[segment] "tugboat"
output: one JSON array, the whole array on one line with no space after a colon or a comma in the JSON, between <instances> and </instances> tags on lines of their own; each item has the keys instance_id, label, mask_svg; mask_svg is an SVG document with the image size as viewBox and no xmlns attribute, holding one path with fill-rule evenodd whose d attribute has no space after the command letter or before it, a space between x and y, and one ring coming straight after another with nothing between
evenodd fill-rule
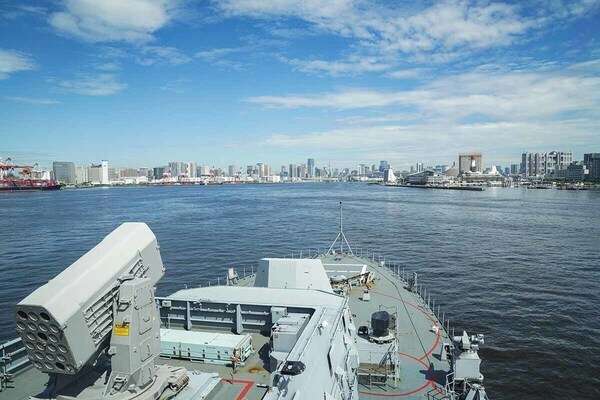
<instances>
[{"instance_id":1,"label":"tugboat","mask_svg":"<svg viewBox=\"0 0 600 400\"><path fill-rule=\"evenodd\" d=\"M0 191L5 191L9 192L18 191L46 191L61 190L61 185L50 177L49 171L39 169L37 162L32 166L17 163L9 157L3 162L0 157Z\"/></svg>"}]
</instances>

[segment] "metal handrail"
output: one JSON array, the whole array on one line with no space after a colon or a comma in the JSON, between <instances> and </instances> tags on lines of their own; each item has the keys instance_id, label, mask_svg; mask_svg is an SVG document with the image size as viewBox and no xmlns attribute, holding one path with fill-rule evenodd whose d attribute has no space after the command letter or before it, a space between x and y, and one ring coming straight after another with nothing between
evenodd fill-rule
<instances>
[{"instance_id":1,"label":"metal handrail","mask_svg":"<svg viewBox=\"0 0 600 400\"><path fill-rule=\"evenodd\" d=\"M28 368L31 365L23 343L20 337L19 337L0 345L0 392L7 388L13 377L17 374Z\"/></svg>"}]
</instances>

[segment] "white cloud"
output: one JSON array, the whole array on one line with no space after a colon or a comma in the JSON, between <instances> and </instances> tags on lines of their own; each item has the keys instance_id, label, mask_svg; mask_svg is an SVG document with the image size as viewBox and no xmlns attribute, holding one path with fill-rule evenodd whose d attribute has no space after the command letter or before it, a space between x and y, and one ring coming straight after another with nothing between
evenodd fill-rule
<instances>
[{"instance_id":1,"label":"white cloud","mask_svg":"<svg viewBox=\"0 0 600 400\"><path fill-rule=\"evenodd\" d=\"M391 68L391 64L387 63L381 62L375 57L371 57L351 56L345 60L337 61L315 60L311 60L291 59L281 58L281 60L291 65L297 70L308 73L323 74L335 77L346 75L355 75L370 72L376 72L385 71Z\"/></svg>"},{"instance_id":2,"label":"white cloud","mask_svg":"<svg viewBox=\"0 0 600 400\"><path fill-rule=\"evenodd\" d=\"M167 24L171 19L177 7L177 2L170 0L129 0L125 1L119 0L63 0L64 10L50 15L49 22L59 33L74 37L89 42L115 42L119 41L132 42L145 42L153 39L153 33Z\"/></svg>"},{"instance_id":3,"label":"white cloud","mask_svg":"<svg viewBox=\"0 0 600 400\"><path fill-rule=\"evenodd\" d=\"M120 69L120 67L118 63L114 62L110 62L106 63L98 63L93 65L94 69L102 71L116 71Z\"/></svg>"},{"instance_id":4,"label":"white cloud","mask_svg":"<svg viewBox=\"0 0 600 400\"><path fill-rule=\"evenodd\" d=\"M36 68L36 65L30 55L21 51L0 49L0 80L9 78L10 74L17 72L32 70Z\"/></svg>"},{"instance_id":5,"label":"white cloud","mask_svg":"<svg viewBox=\"0 0 600 400\"><path fill-rule=\"evenodd\" d=\"M248 102L261 105L267 108L274 108L291 109L303 107L315 107L339 109L351 109L381 107L400 104L409 92L384 92L368 89L349 89L342 92L324 93L313 95L264 96L251 97L247 99Z\"/></svg>"},{"instance_id":6,"label":"white cloud","mask_svg":"<svg viewBox=\"0 0 600 400\"><path fill-rule=\"evenodd\" d=\"M150 46L143 46L140 50L140 55L136 57L136 61L142 65L148 66L157 64L162 65L180 65L188 63L192 61L191 58L174 47Z\"/></svg>"},{"instance_id":7,"label":"white cloud","mask_svg":"<svg viewBox=\"0 0 600 400\"><path fill-rule=\"evenodd\" d=\"M122 83L117 80L117 76L113 74L85 74L87 75L82 75L75 79L62 81L58 84L61 89L67 92L78 94L94 96L105 96L115 94L121 91L127 87L127 84Z\"/></svg>"},{"instance_id":8,"label":"white cloud","mask_svg":"<svg viewBox=\"0 0 600 400\"><path fill-rule=\"evenodd\" d=\"M277 149L292 149L303 152L318 151L321 159L336 159L342 154L348 158L345 165L358 159L374 160L385 159L391 161L394 166L414 163L416 154L425 163L451 162L459 151L476 149L484 152L486 164L490 159L504 163L515 162L521 149L533 148L544 149L560 148L571 149L575 147L600 145L600 141L595 135L598 129L598 122L587 119L575 119L554 122L546 121L535 121L495 122L471 124L452 123L436 120L408 126L396 125L388 125L345 127L323 131L315 131L304 134L278 133L271 135L259 142L259 146Z\"/></svg>"},{"instance_id":9,"label":"white cloud","mask_svg":"<svg viewBox=\"0 0 600 400\"><path fill-rule=\"evenodd\" d=\"M260 96L247 99L248 102L270 108L294 109L304 107L330 108L335 110L406 107L412 112L416 109L431 116L442 116L452 118L461 118L474 114L480 114L495 118L523 119L552 116L569 112L593 112L600 109L600 78L588 69L581 70L576 64L569 67L553 71L541 71L529 72L513 71L501 73L487 72L470 72L441 78L411 90L395 91L383 91L359 88L352 88L341 91L306 95Z\"/></svg>"},{"instance_id":10,"label":"white cloud","mask_svg":"<svg viewBox=\"0 0 600 400\"><path fill-rule=\"evenodd\" d=\"M14 19L27 16L35 16L42 17L46 16L48 11L45 7L28 5L24 4L10 4L6 2L8 4L0 4L0 18Z\"/></svg>"},{"instance_id":11,"label":"white cloud","mask_svg":"<svg viewBox=\"0 0 600 400\"><path fill-rule=\"evenodd\" d=\"M388 74L388 76L397 79L402 79L415 78L420 76L425 72L428 70L424 68L411 68L409 69L402 69L393 71Z\"/></svg>"},{"instance_id":12,"label":"white cloud","mask_svg":"<svg viewBox=\"0 0 600 400\"><path fill-rule=\"evenodd\" d=\"M10 101L29 104L44 105L51 105L60 104L60 102L56 100L47 99L41 98L35 98L15 96L9 96L5 97L5 99Z\"/></svg>"},{"instance_id":13,"label":"white cloud","mask_svg":"<svg viewBox=\"0 0 600 400\"><path fill-rule=\"evenodd\" d=\"M206 61L215 61L233 53L237 53L246 50L243 48L216 48L214 49L197 52L194 57L202 59Z\"/></svg>"},{"instance_id":14,"label":"white cloud","mask_svg":"<svg viewBox=\"0 0 600 400\"><path fill-rule=\"evenodd\" d=\"M163 86L160 87L161 90L171 92L177 94L182 94L186 92L190 82L192 82L188 79L181 78L166 82Z\"/></svg>"},{"instance_id":15,"label":"white cloud","mask_svg":"<svg viewBox=\"0 0 600 400\"><path fill-rule=\"evenodd\" d=\"M245 47L229 48L218 48L197 52L194 57L222 69L241 70L245 64L239 61L226 58L227 56L241 53L249 51L250 49L255 47L243 46Z\"/></svg>"},{"instance_id":16,"label":"white cloud","mask_svg":"<svg viewBox=\"0 0 600 400\"><path fill-rule=\"evenodd\" d=\"M600 145L600 138L597 134L600 128L600 59L549 70L513 71L493 69L462 73L437 79L410 90L389 91L355 88L318 94L256 97L247 100L253 104L276 109L290 109L306 108L331 109L341 112L334 129L297 134L277 132L262 141L262 146L308 149L320 149L322 157L359 148L363 159L386 157L393 160L400 155L426 154L433 159L447 157L449 152L475 148L500 155L504 151L514 154L516 145L522 148L545 148L552 146L568 148ZM361 110L361 115L347 115L352 110Z\"/></svg>"},{"instance_id":17,"label":"white cloud","mask_svg":"<svg viewBox=\"0 0 600 400\"><path fill-rule=\"evenodd\" d=\"M377 2L342 0L324 2L316 0L301 1L287 0L222 0L214 3L227 17L247 17L266 20L299 19L307 23L309 29L355 39L352 49L356 58L372 56L389 60L379 62L380 68L374 67L376 71L384 70L383 65L398 59L399 54L409 61L433 63L446 63L458 60L479 51L491 48L501 47L528 40L531 33L554 26L560 20L566 20L581 16L598 9L598 2L593 0L562 2L542 2L528 8L524 5L486 1L450 0L435 2L424 9L418 4L403 4L400 8L388 2ZM354 65L348 61L294 60L305 72L330 72L339 75L361 71L369 71L369 65Z\"/></svg>"}]
</instances>

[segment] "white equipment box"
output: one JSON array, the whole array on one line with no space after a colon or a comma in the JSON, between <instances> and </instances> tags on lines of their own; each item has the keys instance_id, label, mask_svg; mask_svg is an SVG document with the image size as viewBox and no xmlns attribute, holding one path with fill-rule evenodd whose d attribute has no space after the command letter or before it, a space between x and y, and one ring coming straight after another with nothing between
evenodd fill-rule
<instances>
[{"instance_id":1,"label":"white equipment box","mask_svg":"<svg viewBox=\"0 0 600 400\"><path fill-rule=\"evenodd\" d=\"M250 356L253 350L251 334L238 335L223 333L177 330L179 329L161 329L161 357L178 358L217 364L227 364L232 362L233 357L237 357L238 365L243 365L244 361Z\"/></svg>"}]
</instances>

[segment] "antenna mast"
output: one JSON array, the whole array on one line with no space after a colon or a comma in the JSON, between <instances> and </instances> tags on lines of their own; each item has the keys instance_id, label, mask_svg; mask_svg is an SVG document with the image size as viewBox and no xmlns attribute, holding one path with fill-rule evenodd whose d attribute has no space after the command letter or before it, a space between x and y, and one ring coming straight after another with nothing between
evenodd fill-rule
<instances>
[{"instance_id":1,"label":"antenna mast","mask_svg":"<svg viewBox=\"0 0 600 400\"><path fill-rule=\"evenodd\" d=\"M348 252L350 255L354 255L351 246L350 246L346 237L343 231L343 213L342 202L339 203L340 207L340 230L336 238L330 247L327 253L328 254L333 254L333 249L337 242L340 241L340 254L344 254L343 253L344 242L346 244L348 248Z\"/></svg>"}]
</instances>

